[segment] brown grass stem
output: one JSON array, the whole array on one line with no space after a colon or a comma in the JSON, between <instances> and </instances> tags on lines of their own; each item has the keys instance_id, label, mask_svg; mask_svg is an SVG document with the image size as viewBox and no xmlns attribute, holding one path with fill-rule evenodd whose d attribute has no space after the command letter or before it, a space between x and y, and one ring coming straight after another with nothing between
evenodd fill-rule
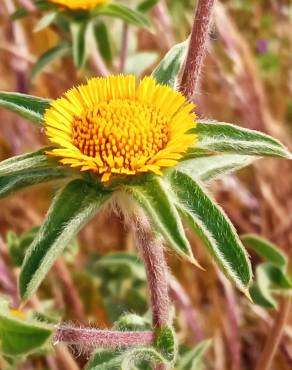
<instances>
[{"instance_id":1,"label":"brown grass stem","mask_svg":"<svg viewBox=\"0 0 292 370\"><path fill-rule=\"evenodd\" d=\"M207 43L209 37L209 33L212 17L212 11L215 0L198 0L192 29L191 33L189 46L185 64L180 84L180 91L184 94L186 98L192 101L195 93L197 92L204 57Z\"/></svg>"},{"instance_id":2,"label":"brown grass stem","mask_svg":"<svg viewBox=\"0 0 292 370\"><path fill-rule=\"evenodd\" d=\"M266 340L264 348L259 358L257 363L256 370L269 370L271 366L274 357L279 347L280 342L284 331L285 326L287 322L291 306L291 297L284 297L281 302L272 327Z\"/></svg>"}]
</instances>

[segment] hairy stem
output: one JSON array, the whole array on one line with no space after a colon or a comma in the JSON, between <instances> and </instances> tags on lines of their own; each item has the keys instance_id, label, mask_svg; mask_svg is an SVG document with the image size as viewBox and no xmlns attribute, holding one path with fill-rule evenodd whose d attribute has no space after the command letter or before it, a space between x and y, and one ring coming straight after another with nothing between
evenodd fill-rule
<instances>
[{"instance_id":1,"label":"hairy stem","mask_svg":"<svg viewBox=\"0 0 292 370\"><path fill-rule=\"evenodd\" d=\"M160 327L169 323L170 319L169 314L170 304L168 292L168 272L162 244L152 233L149 223L144 214L140 213L137 219L133 222L132 227L135 240L143 258L146 271L151 303L153 327Z\"/></svg>"},{"instance_id":2,"label":"hairy stem","mask_svg":"<svg viewBox=\"0 0 292 370\"><path fill-rule=\"evenodd\" d=\"M168 291L168 271L163 249L163 245L159 239L153 235L150 225L145 215L141 212L132 224L133 234L137 245L140 250L143 259L147 277L151 306L153 327L156 328L166 325L170 322L170 303ZM167 370L168 366L164 364L157 364L154 370Z\"/></svg>"},{"instance_id":3,"label":"hairy stem","mask_svg":"<svg viewBox=\"0 0 292 370\"><path fill-rule=\"evenodd\" d=\"M270 369L274 356L278 349L286 323L287 322L291 305L291 298L290 297L286 298L283 298L278 311L273 325L270 331L265 344L264 349L259 358L257 363L256 370L266 370Z\"/></svg>"},{"instance_id":4,"label":"hairy stem","mask_svg":"<svg viewBox=\"0 0 292 370\"><path fill-rule=\"evenodd\" d=\"M64 327L60 327L55 334L53 339L55 343L62 342L69 344L76 344L78 345L83 344L89 346L111 348L123 347L141 345L149 345L153 342L154 338L153 332L149 331L124 331L126 332L118 331L105 330L87 329L72 328Z\"/></svg>"},{"instance_id":5,"label":"hairy stem","mask_svg":"<svg viewBox=\"0 0 292 370\"><path fill-rule=\"evenodd\" d=\"M209 35L212 11L215 0L198 0L195 15L195 17L191 33L189 47L186 59L185 65L180 84L180 91L184 94L187 99L192 100L194 95L197 91L206 47Z\"/></svg>"}]
</instances>

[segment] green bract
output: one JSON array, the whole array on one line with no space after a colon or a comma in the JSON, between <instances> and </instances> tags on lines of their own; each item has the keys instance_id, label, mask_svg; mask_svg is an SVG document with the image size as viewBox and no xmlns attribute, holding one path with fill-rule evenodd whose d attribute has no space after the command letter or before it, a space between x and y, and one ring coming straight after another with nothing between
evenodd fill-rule
<instances>
[{"instance_id":1,"label":"green bract","mask_svg":"<svg viewBox=\"0 0 292 370\"><path fill-rule=\"evenodd\" d=\"M209 195L203 183L245 166L263 156L273 156L291 159L291 154L279 141L265 134L226 123L199 121L193 132L197 135L197 139L178 165L165 171L163 176L144 174L138 176L118 177L108 184L102 185L97 176L60 166L55 160L46 158L45 149L6 160L0 164L0 195L4 196L31 185L54 180L63 180L63 187L56 196L44 222L27 252L20 273L20 291L23 298L28 299L36 290L55 260L83 225L91 219L114 196L130 198L131 202L143 208L155 232L163 237L170 248L193 263L197 263L183 227L183 221L187 222L192 230L197 234L214 260L230 280L242 291L248 293L252 275L248 256L233 226L224 212ZM0 105L35 123L42 125L43 114L51 101L26 95L7 93L0 93ZM184 59L187 41L174 47L164 58L153 74L158 82L175 86L178 74ZM282 286L289 284L271 267L264 267ZM85 46L79 34L79 24L72 23L72 30L76 35L76 44ZM109 12L108 8L95 9L94 13ZM76 54L79 63L83 62L83 56ZM111 12L118 8L111 6Z\"/></svg>"}]
</instances>

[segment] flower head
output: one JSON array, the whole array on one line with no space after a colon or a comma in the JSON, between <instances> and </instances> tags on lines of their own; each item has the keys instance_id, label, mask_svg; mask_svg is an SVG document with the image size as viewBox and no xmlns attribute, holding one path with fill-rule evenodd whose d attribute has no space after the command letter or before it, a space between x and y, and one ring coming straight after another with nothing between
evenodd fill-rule
<instances>
[{"instance_id":1,"label":"flower head","mask_svg":"<svg viewBox=\"0 0 292 370\"><path fill-rule=\"evenodd\" d=\"M187 102L181 93L175 91L169 87L157 84L153 78L145 77L138 85L134 76L113 76L105 78L93 78L86 84L70 90L61 98L54 101L46 112L44 119L46 128L46 133L52 143L57 144L58 148L52 150L47 154L59 157L61 163L81 168L81 171L92 171L102 176L101 181L107 181L114 174L132 175L143 172L151 172L161 175L161 168L175 166L182 155L195 140L195 135L187 133L195 124L194 104Z\"/></svg>"},{"instance_id":2,"label":"flower head","mask_svg":"<svg viewBox=\"0 0 292 370\"><path fill-rule=\"evenodd\" d=\"M97 6L98 5L103 4L107 2L107 0L48 0L51 2L65 7L74 10L81 10L91 9Z\"/></svg>"}]
</instances>

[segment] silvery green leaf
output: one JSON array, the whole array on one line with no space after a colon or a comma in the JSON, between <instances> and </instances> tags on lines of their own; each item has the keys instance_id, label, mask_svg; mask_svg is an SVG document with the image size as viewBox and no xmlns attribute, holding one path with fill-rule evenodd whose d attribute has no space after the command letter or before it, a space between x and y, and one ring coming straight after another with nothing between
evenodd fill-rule
<instances>
[{"instance_id":1,"label":"silvery green leaf","mask_svg":"<svg viewBox=\"0 0 292 370\"><path fill-rule=\"evenodd\" d=\"M188 40L183 42L172 47L164 57L155 69L152 74L152 76L157 82L161 84L168 85L173 88L175 88L178 80L178 75L185 60L186 55L188 47Z\"/></svg>"},{"instance_id":2,"label":"silvery green leaf","mask_svg":"<svg viewBox=\"0 0 292 370\"><path fill-rule=\"evenodd\" d=\"M47 214L45 221L28 250L25 256L20 275L19 282L20 293L23 299L27 299L35 292L56 259L60 256L64 249L75 236L82 226L92 218L103 204L109 198L110 192L104 191L89 184L82 180L74 180L58 193L53 202Z\"/></svg>"},{"instance_id":3,"label":"silvery green leaf","mask_svg":"<svg viewBox=\"0 0 292 370\"><path fill-rule=\"evenodd\" d=\"M251 282L252 273L249 258L232 224L222 209L216 203L199 183L185 173L175 170L168 172L167 178L175 194L177 207L190 226L200 238L207 249L218 265L230 280L241 290L248 295L248 289Z\"/></svg>"},{"instance_id":4,"label":"silvery green leaf","mask_svg":"<svg viewBox=\"0 0 292 370\"><path fill-rule=\"evenodd\" d=\"M198 135L198 140L194 145L195 148L208 150L214 153L229 153L259 156L269 156L282 157L290 159L292 158L291 154L287 148L275 138L258 131L248 129L228 123L216 122L211 122L199 120L196 127L190 131Z\"/></svg>"},{"instance_id":5,"label":"silvery green leaf","mask_svg":"<svg viewBox=\"0 0 292 370\"><path fill-rule=\"evenodd\" d=\"M216 178L221 176L238 170L250 164L257 159L256 157L244 155L232 154L221 154L219 155L210 156L204 157L200 157L193 159L186 160L179 163L176 167L178 170L187 174L194 179L199 180L204 182L210 180L216 179Z\"/></svg>"},{"instance_id":6,"label":"silvery green leaf","mask_svg":"<svg viewBox=\"0 0 292 370\"><path fill-rule=\"evenodd\" d=\"M43 116L45 112L50 106L51 100L37 97L29 95L18 93L6 92L0 91L0 107L7 109L15 113L33 123L40 125L43 123Z\"/></svg>"}]
</instances>

